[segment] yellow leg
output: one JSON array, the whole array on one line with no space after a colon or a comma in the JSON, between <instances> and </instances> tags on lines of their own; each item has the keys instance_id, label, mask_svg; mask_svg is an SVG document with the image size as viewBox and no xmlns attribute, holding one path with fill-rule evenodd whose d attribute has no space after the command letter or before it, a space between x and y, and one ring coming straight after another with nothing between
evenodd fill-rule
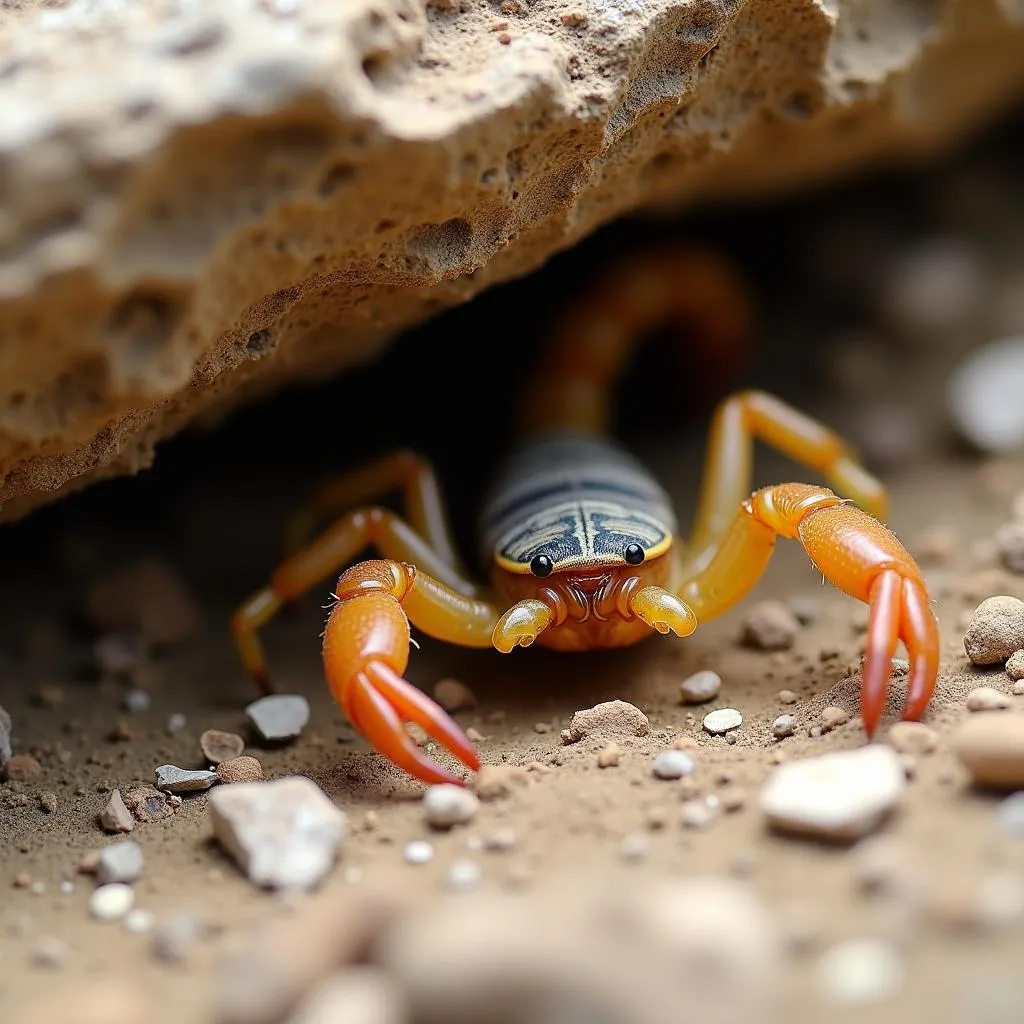
<instances>
[{"instance_id":1,"label":"yellow leg","mask_svg":"<svg viewBox=\"0 0 1024 1024\"><path fill-rule=\"evenodd\" d=\"M271 690L264 651L257 632L282 606L336 573L368 546L372 546L386 557L414 564L421 569L424 576L462 602L458 612L473 619L477 614L476 587L463 579L436 554L425 539L408 524L389 510L373 507L353 511L344 516L312 543L289 558L272 575L270 584L253 594L235 613L230 626L245 669L266 693ZM427 633L432 620L428 615L423 627Z\"/></svg>"},{"instance_id":2,"label":"yellow leg","mask_svg":"<svg viewBox=\"0 0 1024 1024\"><path fill-rule=\"evenodd\" d=\"M424 538L438 560L461 575L464 571L452 538L446 509L434 470L428 461L411 451L398 451L327 481L317 489L309 501L290 518L285 529L285 549L288 556L297 552L313 538L321 524L359 506L378 501L391 492L402 490L404 515L414 531Z\"/></svg>"},{"instance_id":3,"label":"yellow leg","mask_svg":"<svg viewBox=\"0 0 1024 1024\"><path fill-rule=\"evenodd\" d=\"M875 730L884 707L897 639L902 639L912 662L904 718L915 719L923 715L934 689L939 663L939 638L937 624L919 567L897 538L870 514L844 501L826 488L791 482L762 489L743 502L725 530L706 566L679 587L679 594L701 622L719 616L731 608L753 588L768 565L778 535L799 540L818 569L839 589L870 606L870 616L862 686L863 719L869 735Z\"/></svg>"},{"instance_id":4,"label":"yellow leg","mask_svg":"<svg viewBox=\"0 0 1024 1024\"><path fill-rule=\"evenodd\" d=\"M887 495L881 483L857 462L851 448L839 437L824 426L770 395L755 390L732 395L719 406L713 419L708 445L704 478L691 536L685 549L683 573L688 576L701 572L723 545L737 507L750 495L754 440L760 440L802 465L822 474L840 494L852 499L875 517L884 518L887 508Z\"/></svg>"}]
</instances>

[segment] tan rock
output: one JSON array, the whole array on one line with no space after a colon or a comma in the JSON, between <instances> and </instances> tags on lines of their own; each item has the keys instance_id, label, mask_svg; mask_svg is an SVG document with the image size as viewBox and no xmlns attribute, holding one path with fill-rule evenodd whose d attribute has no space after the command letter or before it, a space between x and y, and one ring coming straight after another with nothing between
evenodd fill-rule
<instances>
[{"instance_id":1,"label":"tan rock","mask_svg":"<svg viewBox=\"0 0 1024 1024\"><path fill-rule=\"evenodd\" d=\"M523 274L618 215L646 206L767 193L871 163L935 151L1002 109L1024 81L1020 4L963 0L917 8L911 18L900 3L651 0L628 9L587 3L554 19L547 4L517 4L505 30L496 33L493 5L387 0L279 4L214 0L193 7L141 0L130 5L31 5L2 15L0 160L0 504L7 519L95 479L134 472L152 462L155 444L186 426L299 378L335 371L377 351L395 333L498 282Z\"/></svg>"},{"instance_id":2,"label":"tan rock","mask_svg":"<svg viewBox=\"0 0 1024 1024\"><path fill-rule=\"evenodd\" d=\"M1024 715L1008 712L1000 715L983 714L970 717L963 722L951 738L951 746L977 785L981 786L1016 790L1024 787Z\"/></svg>"}]
</instances>

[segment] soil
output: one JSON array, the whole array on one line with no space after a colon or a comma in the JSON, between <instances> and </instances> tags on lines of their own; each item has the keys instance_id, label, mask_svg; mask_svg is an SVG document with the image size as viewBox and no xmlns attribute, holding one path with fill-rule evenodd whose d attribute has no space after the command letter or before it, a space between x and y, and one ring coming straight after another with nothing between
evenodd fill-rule
<instances>
[{"instance_id":1,"label":"soil","mask_svg":"<svg viewBox=\"0 0 1024 1024\"><path fill-rule=\"evenodd\" d=\"M774 206L616 225L529 279L503 287L413 333L376 364L272 402L165 447L153 472L100 486L4 530L0 588L0 703L12 716L17 749L40 761L39 776L0 789L0 1003L5 1021L138 1019L170 1024L212 1020L211 994L224 954L248 940L254 929L334 890L400 875L415 893L437 895L452 861L469 855L482 867L481 888L527 893L542 882L619 862L624 836L646 835L650 849L630 870L634 879L708 875L748 879L788 938L780 973L781 1020L1019 1021L1024 1018L1024 909L1002 927L978 926L971 893L994 875L1024 879L1024 843L999 830L996 795L975 790L947 742L975 685L1013 689L1003 668L974 669L963 654L965 615L990 593L1024 594L1024 577L999 568L990 541L1024 482L1024 458L989 458L956 441L945 411L943 381L965 351L996 336L991 302L939 339L914 339L885 319L888 260L929 239L956 237L984 260L988 284L1019 272L1024 217L1012 187L1024 165L1006 130L937 171L879 177ZM758 383L858 437L893 495L890 526L916 550L939 547L924 564L943 635L939 686L925 720L939 737L936 751L917 757L902 806L877 830L907 845L914 871L930 885L926 907L908 925L893 902L866 897L858 885L856 849L772 834L758 809L758 792L776 763L864 744L857 708L864 609L823 582L795 543L782 543L761 585L743 606L684 640L657 637L629 650L589 655L463 651L420 637L408 675L425 690L447 676L469 685L479 704L456 717L479 732L483 761L531 767L506 798L483 802L473 824L440 834L424 825L420 786L387 765L346 723L323 684L318 643L326 591L299 600L265 630L277 689L307 696L313 716L299 740L282 746L261 745L247 729L242 709L255 695L240 668L226 626L234 607L264 580L278 556L283 519L322 476L397 445L415 445L433 458L448 489L459 538L467 539L481 476L505 438L518 370L553 309L600 263L626 247L664 238L713 239L747 274L763 315L739 384ZM93 880L77 870L84 855L113 841L95 821L111 789L152 784L156 765L205 768L198 737L208 728L241 733L268 777L307 774L349 815L350 833L324 891L285 898L255 889L212 839L207 794L185 794L175 813L132 830L146 857L134 900L162 923L188 912L206 924L180 963L154 953L153 937L89 917ZM201 619L197 633L150 656L130 679L97 672L85 598L105 573L142 556L156 556L185 583ZM656 355L644 355L623 386L621 434L669 487L686 522L700 474L707 409L722 392L682 391ZM906 974L891 996L858 1011L830 1007L816 985L818 957L837 941L879 935L902 950ZM574 712L614 698L631 702L649 715L651 735L622 740L619 766L598 769L599 742L564 745L560 736ZM650 758L682 737L693 738L698 794L742 794L703 830L677 824L684 784L653 778ZM754 602L810 598L817 612L789 650L765 653L741 643L742 623ZM862 385L842 359L852 336L879 340L883 368ZM679 682L708 667L724 680L719 697L698 708L680 704ZM736 707L744 718L732 741L702 732L701 715L716 707ZM758 456L757 483L805 475L763 449ZM519 841L506 852L474 853L473 838L512 828ZM402 850L413 839L429 839L436 855L426 866L405 865ZM822 711L833 705L850 710L851 721L821 734ZM775 741L770 724L783 713L796 716L796 735ZM125 711L124 694L135 687L150 695L145 710ZM40 966L38 953L55 939L66 945L52 966ZM885 726L896 720L903 689L897 675ZM862 428L890 417L880 445ZM168 734L171 714L185 715L184 729ZM947 528L950 551L927 540Z\"/></svg>"}]
</instances>

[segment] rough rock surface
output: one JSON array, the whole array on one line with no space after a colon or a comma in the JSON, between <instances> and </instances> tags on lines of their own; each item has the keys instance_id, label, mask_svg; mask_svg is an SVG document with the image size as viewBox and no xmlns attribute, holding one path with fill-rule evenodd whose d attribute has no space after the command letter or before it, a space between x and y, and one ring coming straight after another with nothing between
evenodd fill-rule
<instances>
[{"instance_id":1,"label":"rough rock surface","mask_svg":"<svg viewBox=\"0 0 1024 1024\"><path fill-rule=\"evenodd\" d=\"M394 333L499 281L525 273L611 218L644 205L771 191L867 163L925 152L959 137L1015 99L1024 83L1024 11L1019 0L949 0L945 3L847 0L353 0L73 0L57 3L25 1L0 11L0 361L0 502L8 519L92 479L135 471L151 462L157 441L291 380L326 373L369 357Z\"/></svg>"}]
</instances>

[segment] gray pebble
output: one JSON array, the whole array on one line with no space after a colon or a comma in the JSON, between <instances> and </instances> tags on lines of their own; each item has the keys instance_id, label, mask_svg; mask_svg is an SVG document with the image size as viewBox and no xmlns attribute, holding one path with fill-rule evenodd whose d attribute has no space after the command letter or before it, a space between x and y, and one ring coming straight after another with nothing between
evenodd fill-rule
<instances>
[{"instance_id":1,"label":"gray pebble","mask_svg":"<svg viewBox=\"0 0 1024 1024\"><path fill-rule=\"evenodd\" d=\"M209 789L217 780L217 773L207 770L187 770L168 764L155 768L156 788L173 792L189 792Z\"/></svg>"},{"instance_id":2,"label":"gray pebble","mask_svg":"<svg viewBox=\"0 0 1024 1024\"><path fill-rule=\"evenodd\" d=\"M720 735L740 726L743 720L739 711L732 708L723 708L707 713L702 722L703 728L711 734Z\"/></svg>"},{"instance_id":3,"label":"gray pebble","mask_svg":"<svg viewBox=\"0 0 1024 1024\"><path fill-rule=\"evenodd\" d=\"M0 768L11 758L13 753L11 741L12 720L10 714L0 705Z\"/></svg>"},{"instance_id":4,"label":"gray pebble","mask_svg":"<svg viewBox=\"0 0 1024 1024\"><path fill-rule=\"evenodd\" d=\"M286 741L298 737L309 720L310 712L308 701L302 695L274 694L259 699L246 707L245 712L250 722L264 740L272 742Z\"/></svg>"},{"instance_id":5,"label":"gray pebble","mask_svg":"<svg viewBox=\"0 0 1024 1024\"><path fill-rule=\"evenodd\" d=\"M125 840L103 848L100 852L95 874L99 884L103 885L114 882L131 883L139 877L143 868L143 855L141 847L135 841Z\"/></svg>"},{"instance_id":6,"label":"gray pebble","mask_svg":"<svg viewBox=\"0 0 1024 1024\"><path fill-rule=\"evenodd\" d=\"M677 750L666 750L656 756L652 765L652 772L658 779L673 780L681 778L692 773L695 767L693 759L683 751Z\"/></svg>"},{"instance_id":7,"label":"gray pebble","mask_svg":"<svg viewBox=\"0 0 1024 1024\"><path fill-rule=\"evenodd\" d=\"M775 738L780 739L786 738L794 735L796 726L796 721L793 715L780 715L772 722L772 731Z\"/></svg>"},{"instance_id":8,"label":"gray pebble","mask_svg":"<svg viewBox=\"0 0 1024 1024\"><path fill-rule=\"evenodd\" d=\"M714 699L720 691L722 683L720 676L712 670L701 670L685 679L680 685L680 691L681 699L684 704L698 704Z\"/></svg>"}]
</instances>

